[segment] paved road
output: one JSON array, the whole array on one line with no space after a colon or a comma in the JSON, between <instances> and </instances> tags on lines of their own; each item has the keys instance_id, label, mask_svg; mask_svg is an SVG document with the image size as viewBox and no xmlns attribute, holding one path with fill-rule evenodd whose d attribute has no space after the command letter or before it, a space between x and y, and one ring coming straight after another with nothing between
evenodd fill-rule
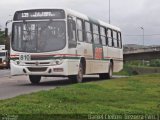
<instances>
[{"instance_id":1,"label":"paved road","mask_svg":"<svg viewBox=\"0 0 160 120\"><path fill-rule=\"evenodd\" d=\"M39 85L34 85L30 84L30 82L28 78L28 76L17 76L15 77L1 77L0 80L0 99L5 99L14 97L19 95L26 94L39 91L43 90L47 90L56 88L58 86L62 86L66 85L71 84L70 81L69 81L65 78L46 78L44 77Z\"/></svg>"},{"instance_id":2,"label":"paved road","mask_svg":"<svg viewBox=\"0 0 160 120\"><path fill-rule=\"evenodd\" d=\"M5 99L14 97L19 95L26 94L43 90L46 90L53 89L59 86L64 86L68 85L73 84L72 81L69 81L68 78L56 78L50 77L52 78L42 77L41 83L38 85L32 85L29 80L28 76L19 76L11 77L10 75L10 71L8 70L0 70L0 99ZM96 74L95 76L86 76L84 79L85 82L95 81L99 80L99 78ZM118 79L120 77L122 76L118 76ZM117 76L115 77L116 79L117 77Z\"/></svg>"},{"instance_id":3,"label":"paved road","mask_svg":"<svg viewBox=\"0 0 160 120\"><path fill-rule=\"evenodd\" d=\"M10 70L8 69L0 69L0 78L7 76L11 75L10 74Z\"/></svg>"}]
</instances>

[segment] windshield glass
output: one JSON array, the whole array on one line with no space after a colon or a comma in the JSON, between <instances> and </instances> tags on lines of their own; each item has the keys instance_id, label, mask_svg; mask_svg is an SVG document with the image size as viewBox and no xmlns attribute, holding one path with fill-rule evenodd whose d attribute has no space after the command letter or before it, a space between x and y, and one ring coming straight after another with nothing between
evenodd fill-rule
<instances>
[{"instance_id":1,"label":"windshield glass","mask_svg":"<svg viewBox=\"0 0 160 120\"><path fill-rule=\"evenodd\" d=\"M0 57L5 56L5 52L0 52Z\"/></svg>"},{"instance_id":2,"label":"windshield glass","mask_svg":"<svg viewBox=\"0 0 160 120\"><path fill-rule=\"evenodd\" d=\"M24 52L46 52L60 50L64 48L66 44L66 26L64 21L35 21L33 22L14 23L13 26L13 31L12 46L13 50Z\"/></svg>"}]
</instances>

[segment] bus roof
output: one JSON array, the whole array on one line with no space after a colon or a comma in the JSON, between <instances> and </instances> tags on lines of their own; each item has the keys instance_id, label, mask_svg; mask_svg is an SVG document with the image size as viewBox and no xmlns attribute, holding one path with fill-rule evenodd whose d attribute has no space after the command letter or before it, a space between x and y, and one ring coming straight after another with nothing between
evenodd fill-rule
<instances>
[{"instance_id":1,"label":"bus roof","mask_svg":"<svg viewBox=\"0 0 160 120\"><path fill-rule=\"evenodd\" d=\"M120 28L117 27L107 23L98 19L92 18L86 15L70 9L65 9L65 10L67 13L77 17L81 18L85 20L90 21L96 24L100 24L99 25L107 27L118 31L121 31Z\"/></svg>"},{"instance_id":2,"label":"bus roof","mask_svg":"<svg viewBox=\"0 0 160 120\"><path fill-rule=\"evenodd\" d=\"M93 18L79 12L75 11L71 9L65 8L48 8L46 9L30 9L17 11L15 12L14 19L15 21L18 17L17 14L19 13L32 11L36 11L36 10L41 12L43 11L47 11L51 10L49 11L56 10L64 10L67 14L72 15L76 17L82 18L83 19L87 21L89 21L93 23L98 24L105 27L110 28L117 31L121 31L120 28L117 27L107 23L98 19Z\"/></svg>"}]
</instances>

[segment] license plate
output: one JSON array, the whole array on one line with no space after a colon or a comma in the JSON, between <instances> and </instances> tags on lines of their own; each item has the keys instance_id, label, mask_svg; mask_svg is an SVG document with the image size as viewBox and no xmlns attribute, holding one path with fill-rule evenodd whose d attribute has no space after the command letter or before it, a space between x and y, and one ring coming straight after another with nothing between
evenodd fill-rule
<instances>
[{"instance_id":1,"label":"license plate","mask_svg":"<svg viewBox=\"0 0 160 120\"><path fill-rule=\"evenodd\" d=\"M30 61L31 59L31 55L27 54L23 54L19 56L19 60L22 61Z\"/></svg>"}]
</instances>

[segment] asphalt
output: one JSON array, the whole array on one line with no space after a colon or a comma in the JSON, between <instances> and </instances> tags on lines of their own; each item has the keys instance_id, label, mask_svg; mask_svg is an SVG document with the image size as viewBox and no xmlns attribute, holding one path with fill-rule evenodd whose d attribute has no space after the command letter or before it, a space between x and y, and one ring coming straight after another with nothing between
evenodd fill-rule
<instances>
[{"instance_id":1,"label":"asphalt","mask_svg":"<svg viewBox=\"0 0 160 120\"><path fill-rule=\"evenodd\" d=\"M10 70L8 69L0 69L0 79L3 77L11 75L10 74Z\"/></svg>"},{"instance_id":2,"label":"asphalt","mask_svg":"<svg viewBox=\"0 0 160 120\"><path fill-rule=\"evenodd\" d=\"M54 88L58 87L62 87L73 84L76 84L66 78L58 77L60 78L54 77L49 77L51 78L46 77L42 77L40 84L36 85L32 85L29 80L28 76L10 76L10 70L4 69L0 69L0 100L5 99L6 99L14 97L21 95L27 94L44 90L56 89ZM85 76L84 81L84 83L87 82L95 81L99 81L99 77L96 75L92 75L94 76ZM114 79L122 77L125 77L123 76L114 76Z\"/></svg>"}]
</instances>

